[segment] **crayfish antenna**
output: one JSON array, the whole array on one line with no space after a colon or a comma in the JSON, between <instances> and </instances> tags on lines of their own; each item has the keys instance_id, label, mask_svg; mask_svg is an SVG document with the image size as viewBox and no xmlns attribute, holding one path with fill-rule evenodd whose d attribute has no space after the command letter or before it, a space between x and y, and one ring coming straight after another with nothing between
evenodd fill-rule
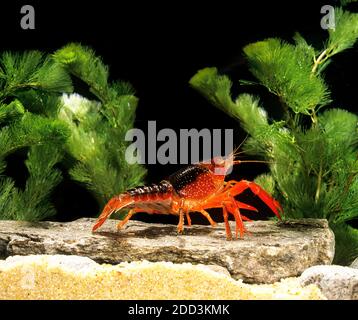
<instances>
[{"instance_id":1,"label":"crayfish antenna","mask_svg":"<svg viewBox=\"0 0 358 320\"><path fill-rule=\"evenodd\" d=\"M128 195L120 195L114 197L110 199L104 208L101 214L96 221L92 229L92 232L95 232L98 228L102 226L105 221L109 218L111 214L125 207L133 202L133 199Z\"/></svg>"}]
</instances>

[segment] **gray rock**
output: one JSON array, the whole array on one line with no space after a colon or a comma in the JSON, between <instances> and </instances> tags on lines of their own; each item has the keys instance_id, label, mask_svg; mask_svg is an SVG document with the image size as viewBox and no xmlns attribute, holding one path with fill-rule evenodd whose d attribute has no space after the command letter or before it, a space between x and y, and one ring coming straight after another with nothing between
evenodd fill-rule
<instances>
[{"instance_id":1,"label":"gray rock","mask_svg":"<svg viewBox=\"0 0 358 320\"><path fill-rule=\"evenodd\" d=\"M316 284L321 290L324 295L330 300L358 300L358 270L353 268L334 265L329 266L323 265L325 266L315 266L308 269L304 271L300 277L300 282L303 287L310 284Z\"/></svg>"},{"instance_id":2,"label":"gray rock","mask_svg":"<svg viewBox=\"0 0 358 320\"><path fill-rule=\"evenodd\" d=\"M35 223L12 221L0 221L0 252L1 258L14 255L45 254L60 254L86 256L100 263L109 263L114 264L126 261L148 260L153 262L160 261L167 261L175 263L190 262L194 264L216 265L226 268L235 279L242 279L248 283L272 283L278 281L282 278L298 276L310 266L331 263L334 255L334 233L328 228L327 220L308 219L282 222L266 221L257 221L246 223L247 228L251 235L246 234L243 239L227 241L225 235L225 228L223 224L219 224L215 229L210 226L194 226L185 228L183 235L178 235L174 225L150 224L137 221L129 221L125 229L116 231L116 221L110 219L95 235L90 232L95 219L86 218L68 223L48 222Z\"/></svg>"},{"instance_id":3,"label":"gray rock","mask_svg":"<svg viewBox=\"0 0 358 320\"><path fill-rule=\"evenodd\" d=\"M356 258L352 263L350 266L351 268L355 268L358 269L358 258Z\"/></svg>"}]
</instances>

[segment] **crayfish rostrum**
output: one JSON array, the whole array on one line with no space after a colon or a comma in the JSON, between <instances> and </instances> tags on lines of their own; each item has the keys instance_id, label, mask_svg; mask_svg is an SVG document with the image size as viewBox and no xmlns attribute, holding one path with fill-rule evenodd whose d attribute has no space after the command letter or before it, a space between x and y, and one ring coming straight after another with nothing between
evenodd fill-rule
<instances>
[{"instance_id":1,"label":"crayfish rostrum","mask_svg":"<svg viewBox=\"0 0 358 320\"><path fill-rule=\"evenodd\" d=\"M240 213L240 209L244 209L254 211L258 211L253 206L243 203L234 198L248 188L263 201L264 201L277 217L281 219L280 212L282 213L282 209L279 203L257 184L246 180L236 181L235 180L225 181L225 177L233 164L238 164L245 161L234 160L234 153L226 158L217 157L212 159L211 162L202 162L190 165L176 172L158 184L154 184L146 186L139 186L114 197L107 203L98 219L93 227L93 231L96 231L106 220L111 214L124 208L130 209L125 218L118 223L118 229L122 228L136 212L145 212L153 214L173 214L179 216L179 222L177 228L179 233L183 233L184 219L185 215L187 223L191 227L190 212L198 212L205 216L212 226L217 225L206 210L212 208L222 208L226 231L228 241L232 238L228 215L232 214L236 223L236 239L239 234L242 238L246 230L242 220L251 220Z\"/></svg>"}]
</instances>

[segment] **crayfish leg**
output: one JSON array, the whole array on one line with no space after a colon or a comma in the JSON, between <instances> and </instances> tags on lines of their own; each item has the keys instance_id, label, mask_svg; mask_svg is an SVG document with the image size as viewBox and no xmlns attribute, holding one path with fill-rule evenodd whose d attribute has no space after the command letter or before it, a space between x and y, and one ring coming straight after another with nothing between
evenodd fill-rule
<instances>
[{"instance_id":1,"label":"crayfish leg","mask_svg":"<svg viewBox=\"0 0 358 320\"><path fill-rule=\"evenodd\" d=\"M211 225L211 226L215 227L216 226L216 222L213 221L210 215L207 211L203 210L200 210L199 212L206 217L209 222Z\"/></svg>"},{"instance_id":2,"label":"crayfish leg","mask_svg":"<svg viewBox=\"0 0 358 320\"><path fill-rule=\"evenodd\" d=\"M252 211L254 211L258 212L258 210L254 207L250 205L243 203L239 201L236 201L236 203L239 208L240 209L244 209Z\"/></svg>"},{"instance_id":3,"label":"crayfish leg","mask_svg":"<svg viewBox=\"0 0 358 320\"><path fill-rule=\"evenodd\" d=\"M179 211L179 222L177 228L178 233L182 233L183 232L184 220L184 212L182 208L180 208Z\"/></svg>"},{"instance_id":4,"label":"crayfish leg","mask_svg":"<svg viewBox=\"0 0 358 320\"><path fill-rule=\"evenodd\" d=\"M225 205L224 203L222 208L223 210L223 214L225 225L227 240L232 240L232 235L230 226L228 218L228 213Z\"/></svg>"},{"instance_id":5,"label":"crayfish leg","mask_svg":"<svg viewBox=\"0 0 358 320\"><path fill-rule=\"evenodd\" d=\"M130 210L123 220L120 221L117 225L117 229L120 230L131 218L136 212L136 211L137 210L133 209L131 210Z\"/></svg>"},{"instance_id":6,"label":"crayfish leg","mask_svg":"<svg viewBox=\"0 0 358 320\"><path fill-rule=\"evenodd\" d=\"M238 238L238 234L240 231L240 238L243 238L244 233L247 231L243 223L243 222L239 208L234 198L232 196L229 201L224 204L227 210L234 215L236 226L235 233L236 239Z\"/></svg>"},{"instance_id":7,"label":"crayfish leg","mask_svg":"<svg viewBox=\"0 0 358 320\"><path fill-rule=\"evenodd\" d=\"M193 225L191 223L191 219L188 211L186 211L185 214L187 221L188 226L189 226Z\"/></svg>"}]
</instances>

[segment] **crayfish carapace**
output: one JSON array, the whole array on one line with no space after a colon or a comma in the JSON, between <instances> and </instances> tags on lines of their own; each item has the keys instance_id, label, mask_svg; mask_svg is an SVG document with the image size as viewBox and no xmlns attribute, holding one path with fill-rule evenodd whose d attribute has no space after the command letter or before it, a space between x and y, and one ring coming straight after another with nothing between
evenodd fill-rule
<instances>
[{"instance_id":1,"label":"crayfish carapace","mask_svg":"<svg viewBox=\"0 0 358 320\"><path fill-rule=\"evenodd\" d=\"M186 217L187 223L191 227L190 212L198 212L205 216L212 226L217 225L206 210L210 208L222 208L226 231L228 241L232 238L228 215L232 214L236 223L236 237L237 239L239 231L242 238L246 230L242 220L251 220L240 213L240 209L258 211L254 207L236 200L235 197L248 188L263 201L265 202L278 218L281 218L280 213L282 209L279 203L257 184L246 180L236 181L235 180L225 181L225 177L233 164L238 164L245 161L234 160L234 153L226 158L216 157L210 163L204 162L190 165L176 172L158 184L154 184L146 186L140 186L113 197L106 205L93 227L93 231L96 231L106 220L113 213L125 208L130 209L124 219L120 221L117 227L120 230L136 212L147 212L153 214L173 214L179 216L179 222L177 228L179 233L182 233L184 224L184 216Z\"/></svg>"}]
</instances>

